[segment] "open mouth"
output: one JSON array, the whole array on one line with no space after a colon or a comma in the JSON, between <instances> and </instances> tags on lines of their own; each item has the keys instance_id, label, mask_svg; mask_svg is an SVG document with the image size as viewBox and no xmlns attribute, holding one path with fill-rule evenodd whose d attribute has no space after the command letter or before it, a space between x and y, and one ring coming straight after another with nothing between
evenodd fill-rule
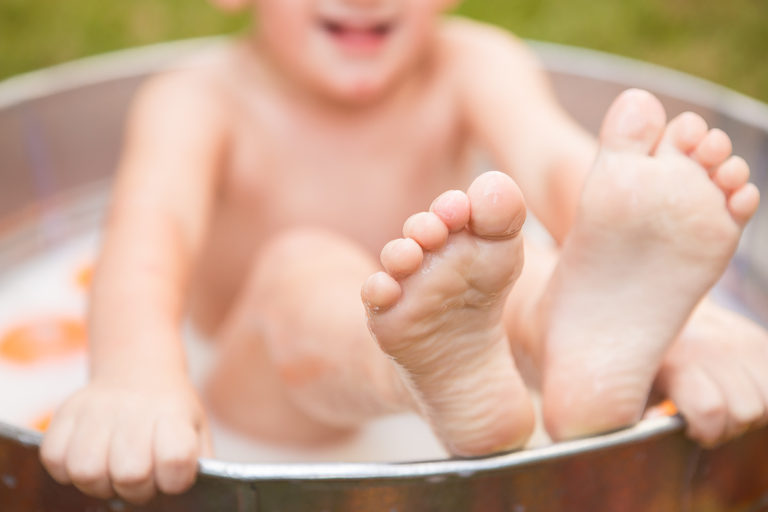
<instances>
[{"instance_id":1,"label":"open mouth","mask_svg":"<svg viewBox=\"0 0 768 512\"><path fill-rule=\"evenodd\" d=\"M328 34L331 38L345 50L355 53L370 53L379 49L384 43L395 28L395 23L392 21L370 22L353 22L333 20L321 20L320 25L323 31Z\"/></svg>"}]
</instances>

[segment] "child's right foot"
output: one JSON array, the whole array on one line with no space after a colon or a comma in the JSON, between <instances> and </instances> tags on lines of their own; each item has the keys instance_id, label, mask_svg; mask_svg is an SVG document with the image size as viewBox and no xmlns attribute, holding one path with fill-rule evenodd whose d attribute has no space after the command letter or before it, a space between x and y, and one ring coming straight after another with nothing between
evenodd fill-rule
<instances>
[{"instance_id":1,"label":"child's right foot","mask_svg":"<svg viewBox=\"0 0 768 512\"><path fill-rule=\"evenodd\" d=\"M479 176L466 193L455 191L447 192L436 199L429 212L413 215L404 226L405 238L392 241L382 251L381 259L387 271L372 275L363 286L363 298L369 314L369 325L381 348L397 362L435 431L451 452L458 455L478 455L522 446L533 429L533 410L527 391L514 365L501 321L501 313L508 293L520 273L523 261L523 248L520 233L526 211L519 191L509 176L493 172Z\"/></svg>"},{"instance_id":2,"label":"child's right foot","mask_svg":"<svg viewBox=\"0 0 768 512\"><path fill-rule=\"evenodd\" d=\"M646 92L634 90L621 94L607 113L601 133L601 150L582 195L579 216L567 240L543 303L549 320L544 357L543 403L546 426L554 438L582 436L626 426L640 419L653 380L665 352L699 300L719 278L735 250L743 227L756 210L759 199L756 187L747 183L748 169L743 160L732 157L730 139L720 130L709 130L701 117L686 112L665 126L665 113L658 100Z\"/></svg>"}]
</instances>

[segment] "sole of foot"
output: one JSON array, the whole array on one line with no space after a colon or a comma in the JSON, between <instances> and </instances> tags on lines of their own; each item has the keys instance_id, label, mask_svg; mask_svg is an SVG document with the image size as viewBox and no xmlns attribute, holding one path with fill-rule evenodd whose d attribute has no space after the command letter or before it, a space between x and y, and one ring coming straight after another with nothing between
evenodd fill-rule
<instances>
[{"instance_id":1,"label":"sole of foot","mask_svg":"<svg viewBox=\"0 0 768 512\"><path fill-rule=\"evenodd\" d=\"M383 351L392 357L436 434L454 455L473 456L521 447L534 429L532 403L512 359L501 319L506 296L521 272L523 261L523 245L520 233L526 212L521 193L511 178L497 171L478 176L466 192L449 191L436 198L429 211L416 214L404 222L404 238L393 240L382 249L381 258L385 271L371 275L363 286L362 297L368 312L370 329Z\"/></svg>"},{"instance_id":2,"label":"sole of foot","mask_svg":"<svg viewBox=\"0 0 768 512\"><path fill-rule=\"evenodd\" d=\"M668 123L661 103L646 91L630 90L619 96L607 112L600 135L601 148L582 194L580 210L545 295L547 324L543 369L543 408L546 427L554 439L578 437L627 426L641 417L650 388L665 352L695 307L722 274L736 248L744 226L754 213L760 200L756 188L748 182L749 170L743 159L731 155L731 141L723 131L708 128L702 117L686 112Z\"/></svg>"}]
</instances>

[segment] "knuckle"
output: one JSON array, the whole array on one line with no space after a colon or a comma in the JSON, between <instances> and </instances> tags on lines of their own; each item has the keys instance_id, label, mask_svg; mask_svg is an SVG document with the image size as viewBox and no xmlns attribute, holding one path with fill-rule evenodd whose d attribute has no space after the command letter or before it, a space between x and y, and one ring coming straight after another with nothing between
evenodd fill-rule
<instances>
[{"instance_id":1,"label":"knuckle","mask_svg":"<svg viewBox=\"0 0 768 512\"><path fill-rule=\"evenodd\" d=\"M719 422L724 422L727 412L727 406L724 399L710 397L706 400L702 400L695 402L690 406L688 414L690 421Z\"/></svg>"},{"instance_id":2,"label":"knuckle","mask_svg":"<svg viewBox=\"0 0 768 512\"><path fill-rule=\"evenodd\" d=\"M106 470L102 465L82 460L67 461L67 471L73 481L83 485L89 485L98 483L107 478Z\"/></svg>"},{"instance_id":3,"label":"knuckle","mask_svg":"<svg viewBox=\"0 0 768 512\"><path fill-rule=\"evenodd\" d=\"M64 452L49 445L51 444L43 443L40 449L40 458L43 465L50 470L60 470L64 468L65 460Z\"/></svg>"},{"instance_id":4,"label":"knuckle","mask_svg":"<svg viewBox=\"0 0 768 512\"><path fill-rule=\"evenodd\" d=\"M197 465L197 451L193 443L181 443L158 456L157 460L157 464L163 471L181 471L188 470Z\"/></svg>"},{"instance_id":5,"label":"knuckle","mask_svg":"<svg viewBox=\"0 0 768 512\"><path fill-rule=\"evenodd\" d=\"M159 480L158 485L159 488L163 493L171 495L183 493L193 485L195 481L195 476L194 472L189 474L181 474L173 475L173 477Z\"/></svg>"},{"instance_id":6,"label":"knuckle","mask_svg":"<svg viewBox=\"0 0 768 512\"><path fill-rule=\"evenodd\" d=\"M157 495L157 491L154 482L150 481L142 484L132 485L125 485L115 482L113 484L115 491L123 500L135 505L144 505Z\"/></svg>"},{"instance_id":7,"label":"knuckle","mask_svg":"<svg viewBox=\"0 0 768 512\"><path fill-rule=\"evenodd\" d=\"M121 486L132 487L139 485L144 484L151 479L152 472L150 467L144 467L136 465L121 465L113 470L111 474L111 478L114 483Z\"/></svg>"},{"instance_id":8,"label":"knuckle","mask_svg":"<svg viewBox=\"0 0 768 512\"><path fill-rule=\"evenodd\" d=\"M690 426L688 433L689 437L697 441L705 447L711 448L716 446L721 441L725 434L725 432L721 429L711 429L707 430L695 428L695 426Z\"/></svg>"},{"instance_id":9,"label":"knuckle","mask_svg":"<svg viewBox=\"0 0 768 512\"><path fill-rule=\"evenodd\" d=\"M733 411L732 416L735 423L742 427L746 427L759 421L764 415L764 410L761 403L753 403L748 406L742 407Z\"/></svg>"}]
</instances>

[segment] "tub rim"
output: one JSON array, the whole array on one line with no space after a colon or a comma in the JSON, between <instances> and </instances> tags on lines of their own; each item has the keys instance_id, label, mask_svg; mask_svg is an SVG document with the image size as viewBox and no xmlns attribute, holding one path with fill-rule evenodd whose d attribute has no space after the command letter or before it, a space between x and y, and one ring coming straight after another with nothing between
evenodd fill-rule
<instances>
[{"instance_id":1,"label":"tub rim","mask_svg":"<svg viewBox=\"0 0 768 512\"><path fill-rule=\"evenodd\" d=\"M255 463L232 462L206 458L199 458L199 475L249 481L302 480L351 480L433 478L454 476L469 477L477 473L483 473L524 466L542 462L639 442L660 437L683 430L684 422L680 416L648 418L629 428L587 438L571 440L518 451L468 459L446 459L406 462L353 462ZM24 446L39 447L43 434L27 428L0 422L0 436L15 441Z\"/></svg>"},{"instance_id":2,"label":"tub rim","mask_svg":"<svg viewBox=\"0 0 768 512\"><path fill-rule=\"evenodd\" d=\"M663 66L598 50L542 41L525 39L526 44L532 47L543 63L546 71L575 75L629 87L647 88L671 98L694 103L714 111L727 110L730 118L768 131L768 104L727 87L699 77ZM151 44L94 55L13 76L0 80L0 110L26 101L84 86L132 77L162 70L168 65L197 50L214 48L231 40L231 36L208 36ZM679 92L684 88L686 94Z\"/></svg>"}]
</instances>

